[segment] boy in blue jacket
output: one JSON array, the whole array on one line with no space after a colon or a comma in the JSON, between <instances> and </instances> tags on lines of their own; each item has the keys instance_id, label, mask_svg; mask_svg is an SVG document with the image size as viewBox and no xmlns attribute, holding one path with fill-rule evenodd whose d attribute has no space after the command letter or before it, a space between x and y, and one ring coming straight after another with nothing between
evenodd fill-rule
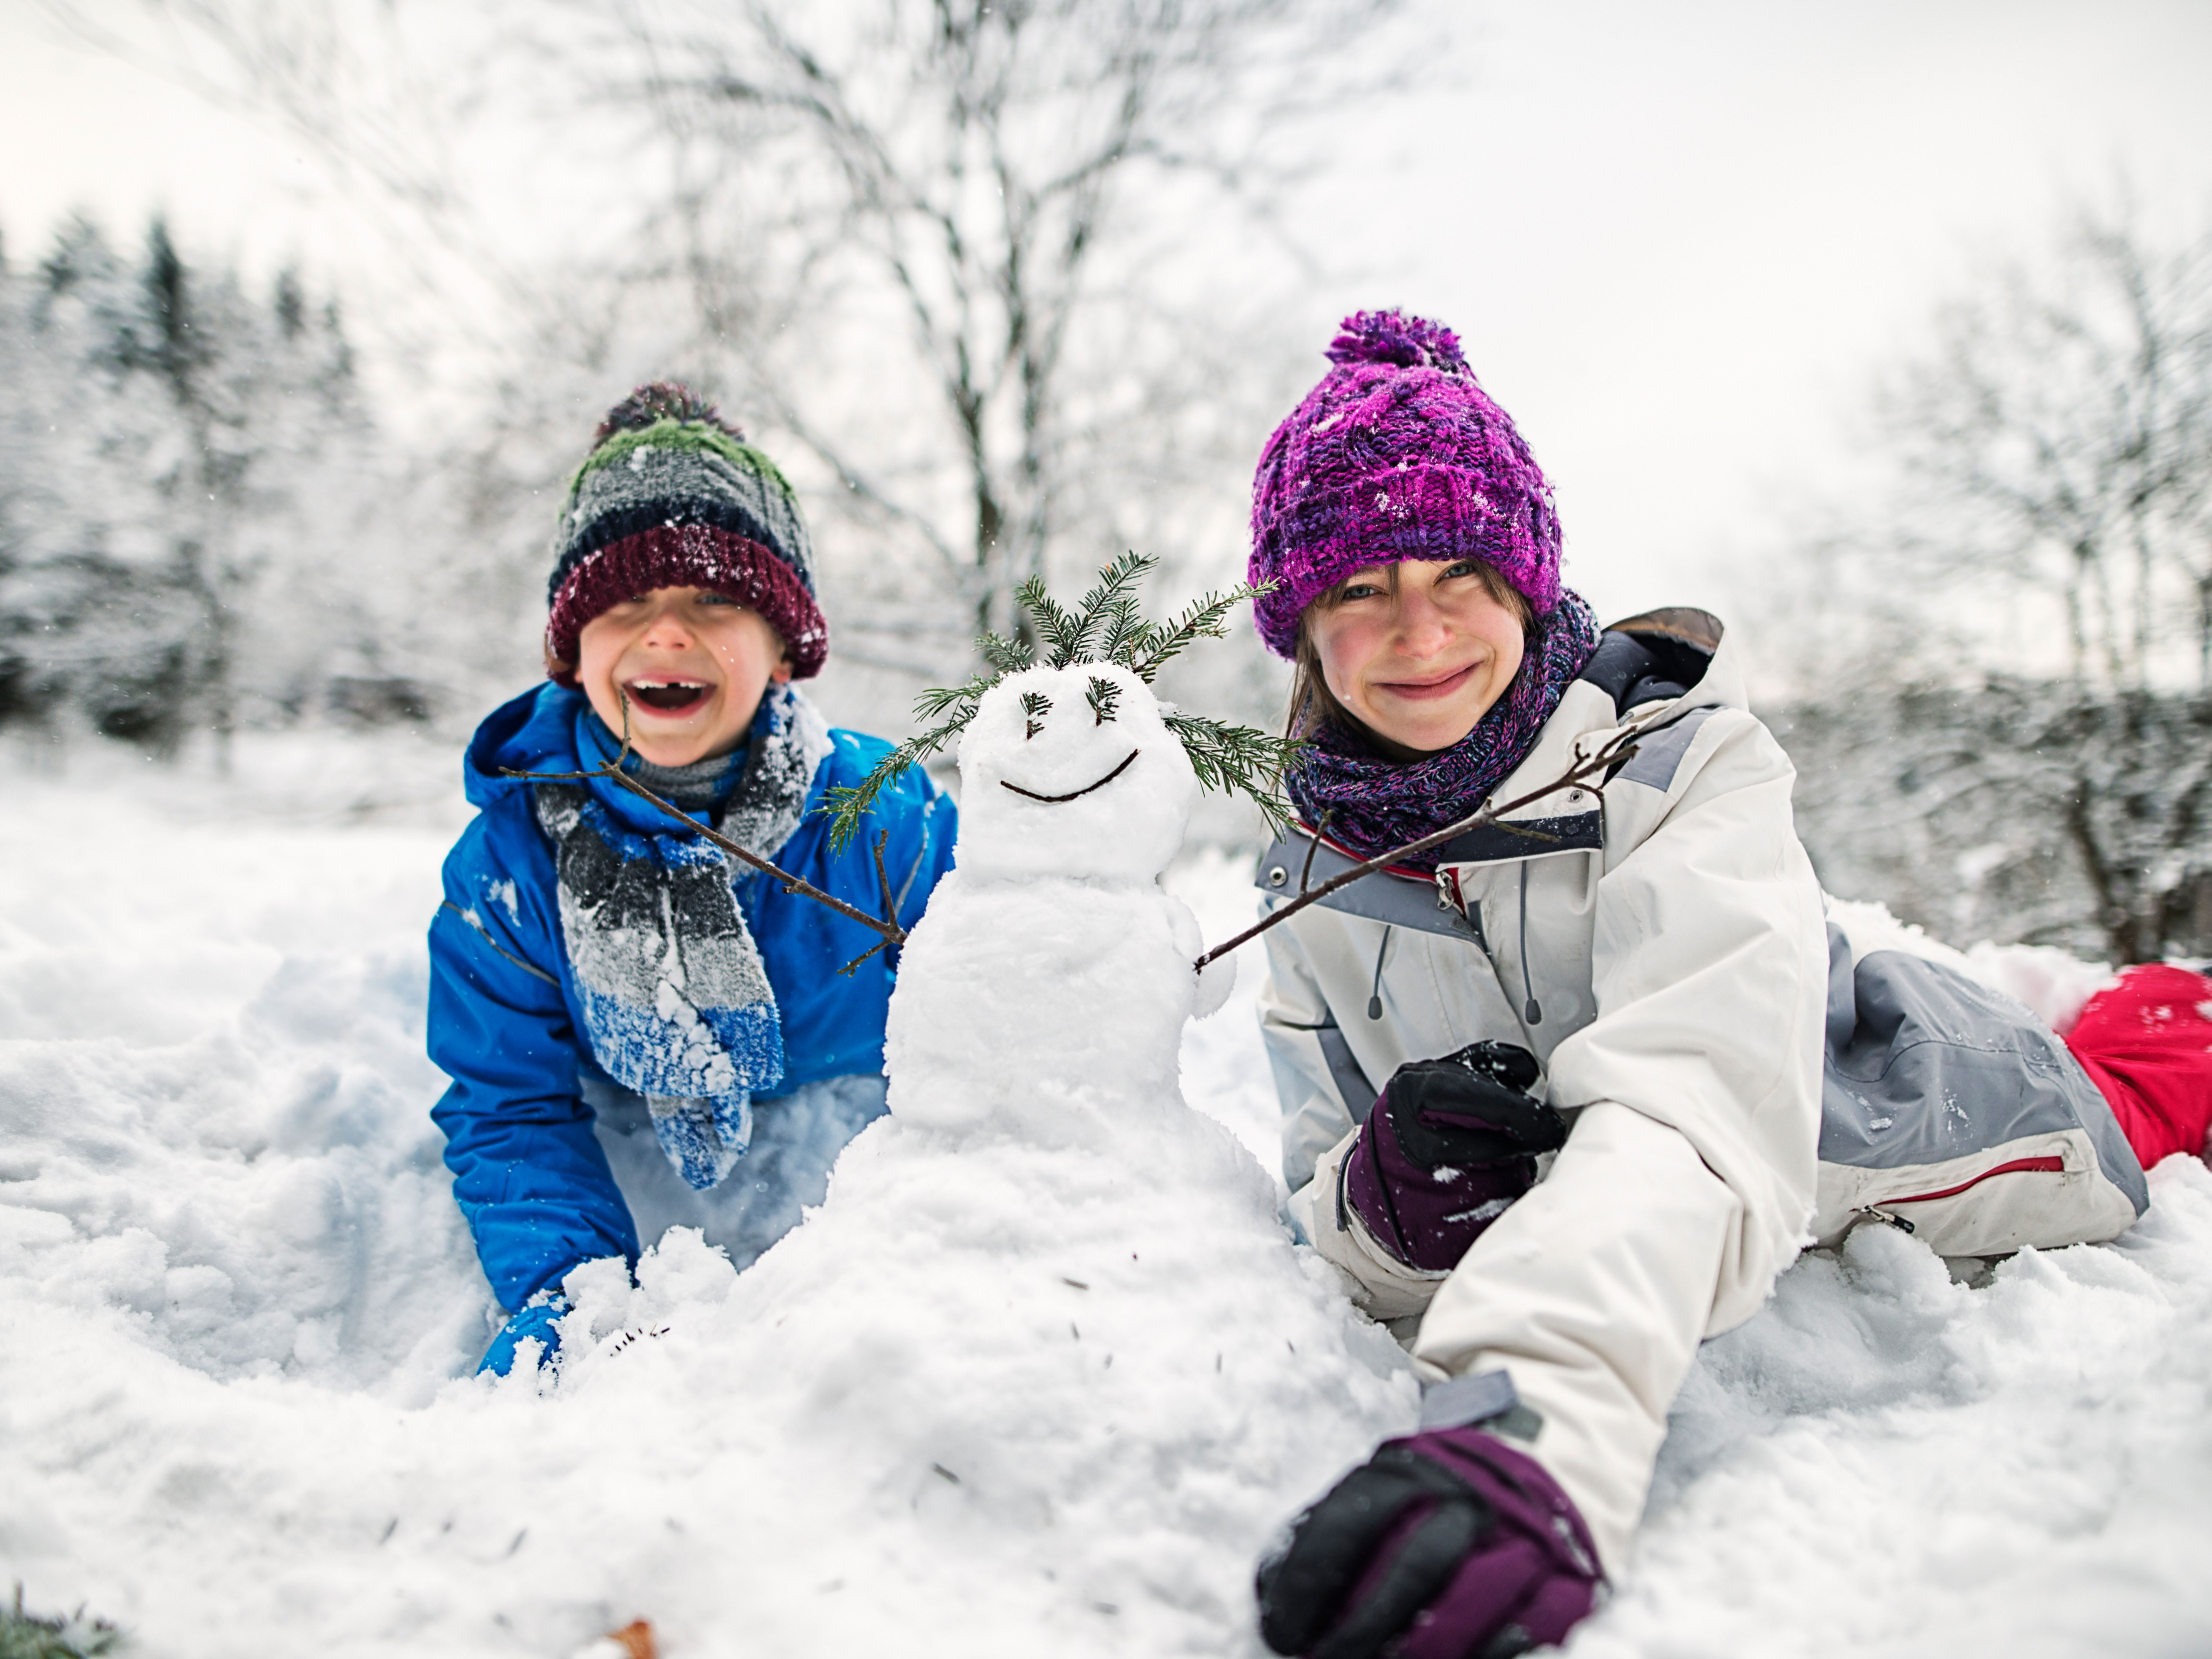
<instances>
[{"instance_id":1,"label":"boy in blue jacket","mask_svg":"<svg viewBox=\"0 0 2212 1659\"><path fill-rule=\"evenodd\" d=\"M828 726L793 682L819 672L828 633L814 595L811 549L794 494L772 462L680 386L643 386L610 413L572 484L558 532L545 645L550 681L495 710L475 734L464 764L468 798L480 811L444 864L445 899L431 925L428 1053L453 1082L433 1112L488 1280L511 1315L479 1368L506 1374L526 1339L556 1350L561 1280L584 1261L640 1253L640 1232L693 1224L745 1266L823 1198L829 1167L850 1138L884 1110L883 1032L896 963L884 951L842 977L838 969L880 941L865 927L733 862L684 823L605 778L531 781L508 773L583 773L614 760L629 730L628 770L653 793L732 840L872 915L883 908L872 848L879 832L900 921L910 927L952 860L954 805L916 769L882 794L848 853L834 856L818 807L830 787L860 783L888 744Z\"/></svg>"}]
</instances>

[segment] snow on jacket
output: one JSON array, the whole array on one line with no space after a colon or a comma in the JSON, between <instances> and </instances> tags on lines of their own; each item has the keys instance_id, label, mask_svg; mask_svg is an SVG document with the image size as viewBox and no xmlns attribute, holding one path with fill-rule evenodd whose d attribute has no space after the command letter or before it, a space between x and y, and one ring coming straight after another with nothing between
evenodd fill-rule
<instances>
[{"instance_id":1,"label":"snow on jacket","mask_svg":"<svg viewBox=\"0 0 2212 1659\"><path fill-rule=\"evenodd\" d=\"M1700 1340L1748 1317L1817 1224L1829 1243L1868 1212L1920 1225L1942 1249L2111 1237L2142 1208L2142 1179L2094 1088L2028 1011L1952 969L1891 949L1858 953L1824 921L1822 894L1792 827L1790 762L1747 706L1735 654L1705 612L1670 610L1613 629L1496 799L1539 789L1627 724L1649 732L1603 788L1559 791L1514 815L1524 830L1476 830L1448 846L1436 876L1378 872L1272 931L1261 1017L1285 1112L1285 1166L1294 1218L1383 1319L1420 1317L1412 1351L1425 1381L1503 1368L1544 1423L1531 1447L1583 1510L1607 1561L1617 1567L1639 1513L1670 1405ZM1334 1194L1342 1159L1380 1085L1401 1064L1489 1038L1522 1043L1544 1064L1537 1091L1572 1119L1571 1136L1538 1186L1491 1226L1450 1273L1411 1271L1384 1253ZM1356 861L1297 833L1263 856L1257 878L1270 906ZM1990 1193L2033 1173L2039 1199L1991 1205Z\"/></svg>"},{"instance_id":2,"label":"snow on jacket","mask_svg":"<svg viewBox=\"0 0 2212 1659\"><path fill-rule=\"evenodd\" d=\"M430 926L429 1056L453 1081L432 1113L448 1138L445 1158L495 1295L511 1310L587 1259L638 1254L636 1230L599 1145L582 1091L615 1086L589 1051L561 927L554 848L538 822L529 785L501 770L578 770L574 734L582 694L547 684L503 705L479 726L464 762L467 798L480 811L445 861L443 903ZM894 965L881 953L843 977L837 969L878 942L878 935L750 872L733 878L745 922L760 950L781 1018L786 1094L823 1079L879 1073ZM775 858L781 866L871 914L882 902L870 846L878 830L890 831L884 860L909 927L952 860L955 805L917 769L883 793L850 851L833 855L817 806L830 787L857 784L889 746L878 739L835 729L832 750L817 769L799 826ZM620 824L642 834L681 827L620 787L597 779L588 786Z\"/></svg>"}]
</instances>

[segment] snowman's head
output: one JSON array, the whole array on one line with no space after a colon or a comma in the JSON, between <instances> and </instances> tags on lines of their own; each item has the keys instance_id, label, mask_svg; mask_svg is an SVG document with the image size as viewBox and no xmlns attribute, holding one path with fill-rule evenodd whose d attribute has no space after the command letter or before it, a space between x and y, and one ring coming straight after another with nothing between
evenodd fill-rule
<instances>
[{"instance_id":1,"label":"snowman's head","mask_svg":"<svg viewBox=\"0 0 2212 1659\"><path fill-rule=\"evenodd\" d=\"M1079 664L1062 669L1035 668L1009 675L982 696L961 739L959 763L963 783L957 862L963 874L983 878L1053 875L1147 882L1157 877L1178 850L1198 793L1198 782L1179 738L1164 724L1158 700L1138 675L1115 664Z\"/></svg>"}]
</instances>

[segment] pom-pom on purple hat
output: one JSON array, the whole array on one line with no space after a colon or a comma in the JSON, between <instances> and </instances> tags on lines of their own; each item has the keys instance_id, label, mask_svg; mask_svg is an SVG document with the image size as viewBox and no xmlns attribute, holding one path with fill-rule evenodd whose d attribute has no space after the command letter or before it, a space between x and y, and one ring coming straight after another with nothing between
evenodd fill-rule
<instances>
[{"instance_id":1,"label":"pom-pom on purple hat","mask_svg":"<svg viewBox=\"0 0 2212 1659\"><path fill-rule=\"evenodd\" d=\"M1270 437L1255 478L1249 581L1278 585L1255 603L1261 636L1279 656L1294 655L1299 615L1316 597L1361 567L1409 560L1443 562L1477 557L1493 566L1541 617L1559 603L1560 538L1550 486L1510 419L1479 386L1449 329L1394 309L1350 316L1326 353L1334 366Z\"/></svg>"}]
</instances>

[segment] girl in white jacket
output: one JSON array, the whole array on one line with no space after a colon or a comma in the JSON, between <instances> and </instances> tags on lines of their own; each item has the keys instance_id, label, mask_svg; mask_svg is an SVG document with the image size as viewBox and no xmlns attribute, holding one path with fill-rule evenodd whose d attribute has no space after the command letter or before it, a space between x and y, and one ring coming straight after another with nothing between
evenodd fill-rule
<instances>
[{"instance_id":1,"label":"girl in white jacket","mask_svg":"<svg viewBox=\"0 0 2212 1659\"><path fill-rule=\"evenodd\" d=\"M1251 570L1262 638L1297 665L1292 724L1313 747L1289 782L1303 822L1261 860L1268 904L1497 803L1538 793L1503 819L1349 885L1271 930L1261 1016L1282 1103L1292 1217L1378 1317L1400 1322L1425 1387L1421 1432L1388 1443L1304 1515L1260 1578L1262 1633L1277 1652L1458 1659L1557 1642L1587 1612L1634 1529L1671 1403L1701 1340L1747 1318L1802 1245L1870 1218L1925 1232L1948 1255L2112 1237L2144 1207L2142 1173L2090 1076L2025 1009L1950 970L1890 951L1858 951L1825 921L1820 886L1792 829L1790 762L1747 706L1741 673L1717 621L1699 611L1658 611L1601 631L1581 598L1561 587L1551 490L1509 418L1479 387L1448 330L1388 312L1347 319L1325 378L1272 436L1255 479ZM1635 745L1607 774L1544 790L1626 728Z\"/></svg>"}]
</instances>

